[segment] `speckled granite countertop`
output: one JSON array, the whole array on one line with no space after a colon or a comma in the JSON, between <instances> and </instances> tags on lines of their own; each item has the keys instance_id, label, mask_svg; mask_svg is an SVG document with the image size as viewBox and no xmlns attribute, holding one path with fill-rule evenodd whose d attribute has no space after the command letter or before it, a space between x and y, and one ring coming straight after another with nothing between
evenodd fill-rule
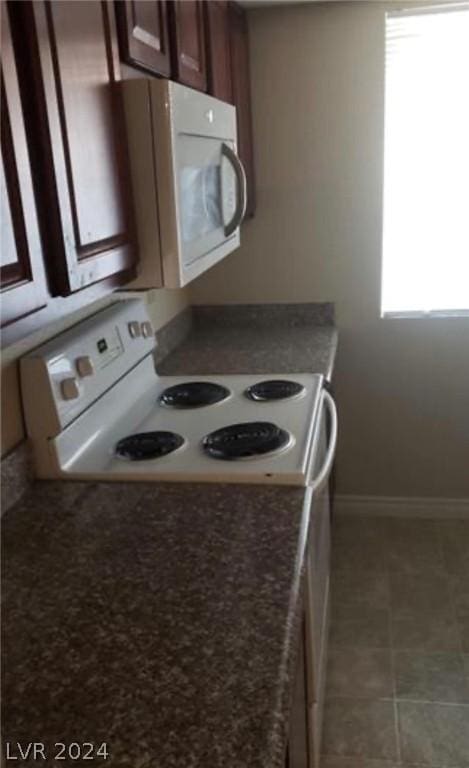
<instances>
[{"instance_id":1,"label":"speckled granite countertop","mask_svg":"<svg viewBox=\"0 0 469 768\"><path fill-rule=\"evenodd\" d=\"M291 487L184 484L124 484L38 483L3 517L3 742L107 742L110 758L90 764L134 768L282 768L301 605L301 574L309 514L304 489ZM228 311L214 326L209 311L201 310L186 341L157 367L167 373L314 371L331 374L336 344L335 330L327 325L317 327L307 311L273 323L264 310L253 324L234 322Z\"/></svg>"},{"instance_id":2,"label":"speckled granite countertop","mask_svg":"<svg viewBox=\"0 0 469 768\"><path fill-rule=\"evenodd\" d=\"M238 305L219 307L193 307L193 326L182 343L158 364L158 370L161 374L172 375L254 373L310 372L321 373L330 381L333 370L338 340L337 330L333 324L333 307L329 304L315 304L271 305Z\"/></svg>"},{"instance_id":3,"label":"speckled granite countertop","mask_svg":"<svg viewBox=\"0 0 469 768\"><path fill-rule=\"evenodd\" d=\"M3 676L3 742L106 742L111 756L106 765L139 768L149 767L272 768L283 765L290 676L297 636L301 568L308 515L303 513L304 489L252 486L193 485L99 485L42 483L5 515L3 527L3 650L6 661Z\"/></svg>"}]
</instances>

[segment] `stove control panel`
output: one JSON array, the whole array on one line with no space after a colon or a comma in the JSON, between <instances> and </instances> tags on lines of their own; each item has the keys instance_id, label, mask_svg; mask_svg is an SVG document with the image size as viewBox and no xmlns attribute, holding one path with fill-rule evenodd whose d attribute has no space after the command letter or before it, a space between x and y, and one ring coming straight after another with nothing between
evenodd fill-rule
<instances>
[{"instance_id":1,"label":"stove control panel","mask_svg":"<svg viewBox=\"0 0 469 768\"><path fill-rule=\"evenodd\" d=\"M50 437L57 435L138 363L153 352L156 342L144 299L119 301L71 328L30 353L22 359L20 364L22 392L28 432L32 436L39 434Z\"/></svg>"}]
</instances>

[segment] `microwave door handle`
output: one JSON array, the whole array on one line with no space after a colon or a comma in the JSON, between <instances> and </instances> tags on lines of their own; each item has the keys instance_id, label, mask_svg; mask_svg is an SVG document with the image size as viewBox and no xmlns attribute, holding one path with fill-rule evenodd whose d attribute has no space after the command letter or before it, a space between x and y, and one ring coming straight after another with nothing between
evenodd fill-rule
<instances>
[{"instance_id":1,"label":"microwave door handle","mask_svg":"<svg viewBox=\"0 0 469 768\"><path fill-rule=\"evenodd\" d=\"M230 222L224 226L224 231L225 237L231 236L235 230L239 227L244 217L246 210L247 196L245 171L239 158L229 145L223 142L221 149L222 156L226 157L232 166L236 177L237 196L235 212Z\"/></svg>"},{"instance_id":2,"label":"microwave door handle","mask_svg":"<svg viewBox=\"0 0 469 768\"><path fill-rule=\"evenodd\" d=\"M324 404L328 409L330 416L330 439L323 465L318 474L307 484L313 493L320 491L324 484L331 469L335 453L337 441L338 425L337 411L335 403L331 395L324 389L322 395Z\"/></svg>"}]
</instances>

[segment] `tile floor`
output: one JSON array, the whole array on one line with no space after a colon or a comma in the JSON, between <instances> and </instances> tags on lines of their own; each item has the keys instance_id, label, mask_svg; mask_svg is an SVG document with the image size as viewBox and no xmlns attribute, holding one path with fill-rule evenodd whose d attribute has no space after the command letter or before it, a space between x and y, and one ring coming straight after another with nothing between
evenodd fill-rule
<instances>
[{"instance_id":1,"label":"tile floor","mask_svg":"<svg viewBox=\"0 0 469 768\"><path fill-rule=\"evenodd\" d=\"M329 660L322 768L431 768L469 768L469 521L454 521L352 517L336 517L333 524L332 601Z\"/></svg>"}]
</instances>

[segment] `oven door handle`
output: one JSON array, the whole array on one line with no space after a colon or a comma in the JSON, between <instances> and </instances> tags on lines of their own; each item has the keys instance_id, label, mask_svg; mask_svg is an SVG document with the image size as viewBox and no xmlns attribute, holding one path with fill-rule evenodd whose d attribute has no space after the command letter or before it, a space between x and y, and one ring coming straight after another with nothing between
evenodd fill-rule
<instances>
[{"instance_id":1,"label":"oven door handle","mask_svg":"<svg viewBox=\"0 0 469 768\"><path fill-rule=\"evenodd\" d=\"M236 177L236 186L237 190L236 197L236 207L232 218L224 227L224 234L226 238L232 235L242 222L246 211L247 195L246 176L244 168L241 161L237 155L227 143L223 142L221 148L222 155L226 157L233 169Z\"/></svg>"},{"instance_id":2,"label":"oven door handle","mask_svg":"<svg viewBox=\"0 0 469 768\"><path fill-rule=\"evenodd\" d=\"M328 409L330 416L330 439L323 465L317 475L307 484L313 493L319 492L322 488L328 476L331 469L335 454L337 442L338 426L337 409L334 401L331 395L324 389L322 395L323 399L323 403Z\"/></svg>"}]
</instances>

